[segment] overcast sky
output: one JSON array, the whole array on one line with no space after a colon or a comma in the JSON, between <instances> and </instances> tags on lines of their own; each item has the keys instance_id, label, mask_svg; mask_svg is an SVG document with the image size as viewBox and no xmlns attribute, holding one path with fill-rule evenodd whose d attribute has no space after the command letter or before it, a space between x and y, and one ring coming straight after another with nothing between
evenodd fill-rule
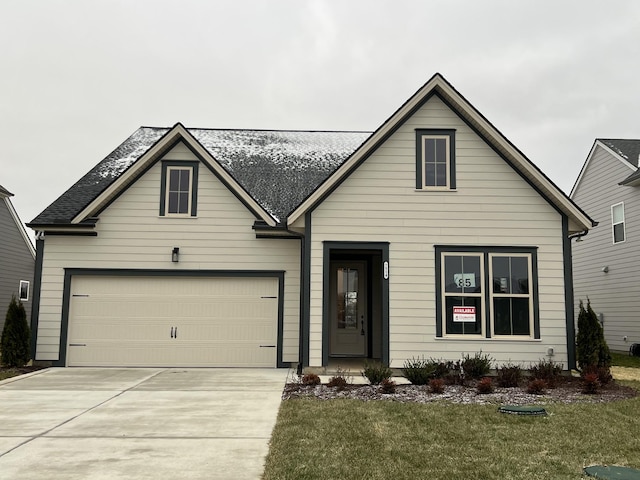
<instances>
[{"instance_id":1,"label":"overcast sky","mask_svg":"<svg viewBox=\"0 0 640 480\"><path fill-rule=\"evenodd\" d=\"M0 0L0 184L16 195L11 199L23 221L27 223L140 126L172 126L178 121L189 127L325 130L374 130L435 73L439 72L565 192L569 193L595 138L640 138L640 1L560 0L361 1L117 0Z\"/></svg>"}]
</instances>

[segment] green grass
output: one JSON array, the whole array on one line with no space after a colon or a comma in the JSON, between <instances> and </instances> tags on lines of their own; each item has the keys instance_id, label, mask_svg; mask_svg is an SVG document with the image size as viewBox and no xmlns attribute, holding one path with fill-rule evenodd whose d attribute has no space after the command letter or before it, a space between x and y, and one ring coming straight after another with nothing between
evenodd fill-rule
<instances>
[{"instance_id":1,"label":"green grass","mask_svg":"<svg viewBox=\"0 0 640 480\"><path fill-rule=\"evenodd\" d=\"M495 406L436 403L422 405L379 401L294 399L283 401L266 462L265 479L425 479L431 480L482 479L580 479L583 466L595 464L615 464L640 468L640 438L637 434L640 415L640 398L601 404L547 405L548 417L528 417L499 414ZM624 382L640 389L640 382Z\"/></svg>"},{"instance_id":2,"label":"green grass","mask_svg":"<svg viewBox=\"0 0 640 480\"><path fill-rule=\"evenodd\" d=\"M640 357L636 357L621 353L617 353L611 352L612 360L612 365L619 366L627 367L640 368Z\"/></svg>"}]
</instances>

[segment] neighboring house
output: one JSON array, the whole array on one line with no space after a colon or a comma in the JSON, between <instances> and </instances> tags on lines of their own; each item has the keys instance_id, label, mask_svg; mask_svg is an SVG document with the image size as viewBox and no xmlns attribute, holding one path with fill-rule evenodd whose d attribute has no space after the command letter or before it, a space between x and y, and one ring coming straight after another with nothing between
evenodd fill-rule
<instances>
[{"instance_id":1,"label":"neighboring house","mask_svg":"<svg viewBox=\"0 0 640 480\"><path fill-rule=\"evenodd\" d=\"M546 358L574 366L574 326L570 236L590 229L591 220L439 74L435 75L373 133L186 129L180 123L171 128L142 127L29 224L37 231L37 298L40 303L32 322L37 335L36 359L62 366L124 365L129 366L325 366L344 357L375 358L400 368L405 360L418 356L451 359L482 350L501 362L533 362Z\"/></svg>"},{"instance_id":2,"label":"neighboring house","mask_svg":"<svg viewBox=\"0 0 640 480\"><path fill-rule=\"evenodd\" d=\"M32 299L32 291L35 262L35 250L25 228L13 206L10 198L14 195L0 185L0 333L4 325L6 314L11 298L15 295L16 299L22 301L29 319L31 313Z\"/></svg>"},{"instance_id":3,"label":"neighboring house","mask_svg":"<svg viewBox=\"0 0 640 480\"><path fill-rule=\"evenodd\" d=\"M592 307L598 313L603 326L606 340L611 350L628 351L631 343L640 343L640 298L634 278L640 278L638 270L640 239L640 140L608 139L596 139L569 196L599 223L582 241L574 245L573 262L576 309L578 301L590 299Z\"/></svg>"}]
</instances>

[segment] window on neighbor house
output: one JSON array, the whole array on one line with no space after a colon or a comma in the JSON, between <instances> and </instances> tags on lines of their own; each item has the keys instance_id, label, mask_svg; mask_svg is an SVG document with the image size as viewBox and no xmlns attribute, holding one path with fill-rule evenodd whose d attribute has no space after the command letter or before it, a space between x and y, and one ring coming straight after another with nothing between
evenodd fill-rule
<instances>
[{"instance_id":1,"label":"window on neighbor house","mask_svg":"<svg viewBox=\"0 0 640 480\"><path fill-rule=\"evenodd\" d=\"M171 162L165 161L162 168L161 187L160 216L180 216L184 217L195 216L197 211L196 205L197 197L198 162Z\"/></svg>"},{"instance_id":2,"label":"window on neighbor house","mask_svg":"<svg viewBox=\"0 0 640 480\"><path fill-rule=\"evenodd\" d=\"M456 336L490 338L539 338L539 325L535 292L537 283L536 254L534 249L522 249L490 247L482 248L458 247L436 247L437 290L436 301L437 318L436 323L437 336Z\"/></svg>"},{"instance_id":3,"label":"window on neighbor house","mask_svg":"<svg viewBox=\"0 0 640 480\"><path fill-rule=\"evenodd\" d=\"M613 243L620 243L625 241L625 224L624 203L619 203L611 206L612 227Z\"/></svg>"},{"instance_id":4,"label":"window on neighbor house","mask_svg":"<svg viewBox=\"0 0 640 480\"><path fill-rule=\"evenodd\" d=\"M29 296L30 282L28 281L21 280L19 284L19 300L22 301L27 301L29 300Z\"/></svg>"},{"instance_id":5,"label":"window on neighbor house","mask_svg":"<svg viewBox=\"0 0 640 480\"><path fill-rule=\"evenodd\" d=\"M416 189L423 190L442 190L455 189L455 130L419 129L416 132Z\"/></svg>"}]
</instances>

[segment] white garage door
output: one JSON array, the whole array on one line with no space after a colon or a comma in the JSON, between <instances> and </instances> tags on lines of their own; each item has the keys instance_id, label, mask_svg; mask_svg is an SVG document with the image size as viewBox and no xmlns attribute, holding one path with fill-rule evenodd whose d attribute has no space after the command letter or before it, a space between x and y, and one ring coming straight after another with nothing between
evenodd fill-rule
<instances>
[{"instance_id":1,"label":"white garage door","mask_svg":"<svg viewBox=\"0 0 640 480\"><path fill-rule=\"evenodd\" d=\"M277 350L278 282L277 278L251 277L162 277L74 276L71 283L67 351L67 366L162 366L195 367L204 366L275 367Z\"/></svg>"}]
</instances>

